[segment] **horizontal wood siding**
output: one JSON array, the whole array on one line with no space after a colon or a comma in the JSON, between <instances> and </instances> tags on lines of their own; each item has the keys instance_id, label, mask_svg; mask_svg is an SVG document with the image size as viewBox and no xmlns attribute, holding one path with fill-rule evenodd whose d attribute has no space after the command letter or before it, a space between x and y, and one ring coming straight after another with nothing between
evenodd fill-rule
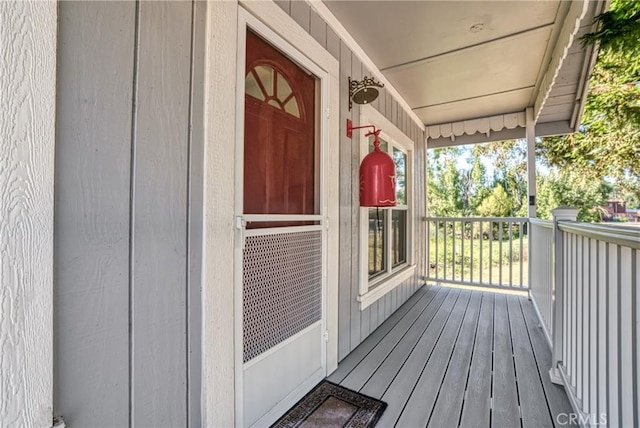
<instances>
[{"instance_id":1,"label":"horizontal wood siding","mask_svg":"<svg viewBox=\"0 0 640 428\"><path fill-rule=\"evenodd\" d=\"M199 272L201 223L189 224L189 216L201 209L201 186L191 184L201 182L202 135L192 138L190 128L202 129L201 107L192 104L192 87L202 87L202 71L195 71L192 58L198 56L197 65L202 68L202 53L192 54L193 34L200 36L198 49L203 49L201 37L203 6L187 2L60 2L55 196L54 373L54 410L71 426L173 426L200 425L199 381L189 386L188 377L200 379L199 355L189 356L200 351L199 275L189 276L189 272Z\"/></svg>"},{"instance_id":2,"label":"horizontal wood siding","mask_svg":"<svg viewBox=\"0 0 640 428\"><path fill-rule=\"evenodd\" d=\"M424 158L425 154L424 133L386 89L381 89L379 97L372 105L404 133L414 141L414 212L412 225L415 229L415 259L417 263L416 275L394 289L362 311L357 300L359 289L359 253L360 221L358 171L360 161L358 148L361 136L355 132L352 140L345 136L346 119L351 119L355 126L359 126L360 107L355 103L350 111L348 105L348 77L358 79L365 75L373 75L362 62L309 5L302 1L276 1L278 5L335 57L340 60L340 169L340 239L338 344L339 348L339 360L343 359L417 291L423 283L422 276L425 271L425 227L421 219L426 215L425 204L425 191Z\"/></svg>"}]
</instances>

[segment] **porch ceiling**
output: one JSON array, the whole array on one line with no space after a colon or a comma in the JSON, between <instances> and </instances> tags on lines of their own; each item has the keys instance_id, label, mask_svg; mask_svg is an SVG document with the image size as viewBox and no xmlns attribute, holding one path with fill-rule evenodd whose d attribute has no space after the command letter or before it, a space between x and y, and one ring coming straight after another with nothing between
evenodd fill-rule
<instances>
[{"instance_id":1,"label":"porch ceiling","mask_svg":"<svg viewBox=\"0 0 640 428\"><path fill-rule=\"evenodd\" d=\"M539 128L538 135L574 131L582 108L584 85L592 65L593 48L581 46L578 36L590 31L594 16L602 11L607 2L598 1L360 1L324 0L326 5L401 95L424 124L428 126L453 123L524 111L528 107L532 107L538 124L549 124Z\"/></svg>"}]
</instances>

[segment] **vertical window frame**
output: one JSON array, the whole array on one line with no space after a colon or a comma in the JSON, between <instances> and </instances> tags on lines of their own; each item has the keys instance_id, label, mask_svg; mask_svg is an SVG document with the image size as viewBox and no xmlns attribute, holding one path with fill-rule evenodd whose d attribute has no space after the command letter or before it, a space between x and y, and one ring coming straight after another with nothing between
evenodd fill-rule
<instances>
[{"instance_id":1,"label":"vertical window frame","mask_svg":"<svg viewBox=\"0 0 640 428\"><path fill-rule=\"evenodd\" d=\"M387 245L391 245L392 233L392 218L394 210L406 212L405 262L393 266L393 252L391 247L387 247L385 272L376 274L370 278L369 273L369 208L360 207L360 268L358 301L362 310L413 275L416 269L415 248L415 234L413 221L414 205L413 184L415 179L415 175L413 170L414 142L385 117L371 106L361 105L360 125L366 125L370 124L381 130L380 138L388 143L386 152L393 158L393 148L401 151L406 155L405 172L405 183L406 205L379 209L388 211L385 227ZM359 139L359 144L354 142L360 149L360 162L369 152L369 139L363 135L354 135L354 139Z\"/></svg>"}]
</instances>

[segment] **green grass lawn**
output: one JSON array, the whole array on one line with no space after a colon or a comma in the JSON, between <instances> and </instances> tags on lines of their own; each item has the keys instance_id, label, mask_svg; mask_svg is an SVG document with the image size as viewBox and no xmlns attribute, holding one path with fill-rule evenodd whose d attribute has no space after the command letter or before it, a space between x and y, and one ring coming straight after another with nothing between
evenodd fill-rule
<instances>
[{"instance_id":1,"label":"green grass lawn","mask_svg":"<svg viewBox=\"0 0 640 428\"><path fill-rule=\"evenodd\" d=\"M498 236L491 236L468 233L463 234L456 230L455 240L452 231L448 231L445 242L443 230L439 232L437 241L432 227L429 243L429 275L431 279L449 280L499 285L528 286L528 235L520 236L515 232L510 246L508 233L504 233L501 241Z\"/></svg>"}]
</instances>

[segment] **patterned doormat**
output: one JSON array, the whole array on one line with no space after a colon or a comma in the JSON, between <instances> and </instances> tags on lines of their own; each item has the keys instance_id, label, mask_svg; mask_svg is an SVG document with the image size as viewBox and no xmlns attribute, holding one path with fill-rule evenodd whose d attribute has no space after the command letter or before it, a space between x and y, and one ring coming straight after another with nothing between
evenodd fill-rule
<instances>
[{"instance_id":1,"label":"patterned doormat","mask_svg":"<svg viewBox=\"0 0 640 428\"><path fill-rule=\"evenodd\" d=\"M342 387L324 379L310 392L304 397L273 425L272 428L291 428L296 427L303 428L326 427L361 428L374 427L388 404L381 401Z\"/></svg>"}]
</instances>

